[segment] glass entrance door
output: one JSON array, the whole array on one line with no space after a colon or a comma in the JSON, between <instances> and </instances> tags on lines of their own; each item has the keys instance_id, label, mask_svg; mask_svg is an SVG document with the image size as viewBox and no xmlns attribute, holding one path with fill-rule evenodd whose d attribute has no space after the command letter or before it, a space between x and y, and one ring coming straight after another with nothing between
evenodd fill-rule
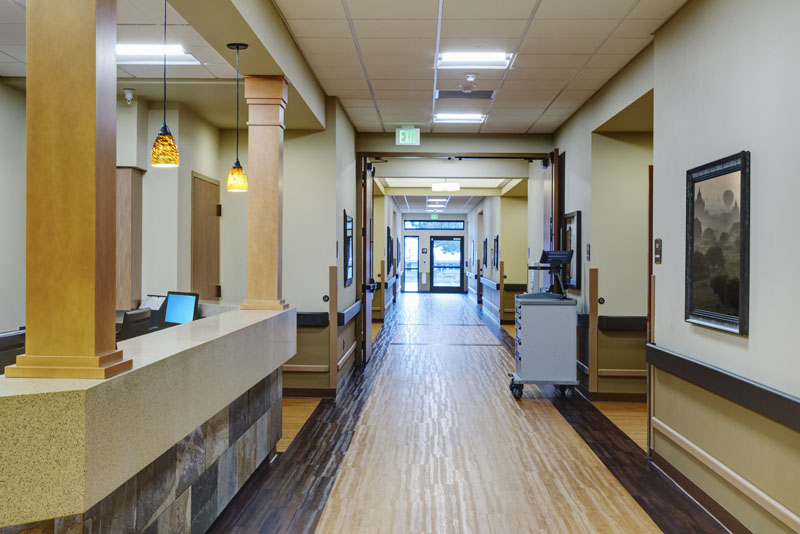
<instances>
[{"instance_id":1,"label":"glass entrance door","mask_svg":"<svg viewBox=\"0 0 800 534\"><path fill-rule=\"evenodd\" d=\"M404 236L404 264L403 287L404 292L419 292L419 236Z\"/></svg>"},{"instance_id":2,"label":"glass entrance door","mask_svg":"<svg viewBox=\"0 0 800 534\"><path fill-rule=\"evenodd\" d=\"M464 292L463 237L431 237L432 266L431 292Z\"/></svg>"}]
</instances>

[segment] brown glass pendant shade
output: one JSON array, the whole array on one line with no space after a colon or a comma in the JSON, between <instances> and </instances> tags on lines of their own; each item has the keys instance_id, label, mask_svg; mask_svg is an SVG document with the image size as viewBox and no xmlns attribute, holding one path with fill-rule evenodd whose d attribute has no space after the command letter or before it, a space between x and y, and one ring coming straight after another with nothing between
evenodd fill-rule
<instances>
[{"instance_id":1,"label":"brown glass pendant shade","mask_svg":"<svg viewBox=\"0 0 800 534\"><path fill-rule=\"evenodd\" d=\"M151 166L156 167L175 167L179 166L179 152L173 136L165 122L163 122L156 138L151 153Z\"/></svg>"}]
</instances>

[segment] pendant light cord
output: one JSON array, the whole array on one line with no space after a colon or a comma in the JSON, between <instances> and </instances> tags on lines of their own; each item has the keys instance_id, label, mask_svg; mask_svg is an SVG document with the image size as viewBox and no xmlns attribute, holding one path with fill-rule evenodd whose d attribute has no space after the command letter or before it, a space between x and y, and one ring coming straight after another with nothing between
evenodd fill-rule
<instances>
[{"instance_id":1,"label":"pendant light cord","mask_svg":"<svg viewBox=\"0 0 800 534\"><path fill-rule=\"evenodd\" d=\"M237 163L239 160L239 47L236 50L236 157Z\"/></svg>"},{"instance_id":2,"label":"pendant light cord","mask_svg":"<svg viewBox=\"0 0 800 534\"><path fill-rule=\"evenodd\" d=\"M166 123L166 110L167 86L166 75L167 53L166 45L167 43L167 0L164 0L164 45L163 68L163 101L164 105L163 114L163 122Z\"/></svg>"}]
</instances>

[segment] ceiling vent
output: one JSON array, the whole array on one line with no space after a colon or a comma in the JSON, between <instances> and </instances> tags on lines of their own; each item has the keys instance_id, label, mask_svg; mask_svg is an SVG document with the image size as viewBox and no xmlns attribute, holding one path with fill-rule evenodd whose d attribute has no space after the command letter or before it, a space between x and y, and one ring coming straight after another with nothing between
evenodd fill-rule
<instances>
[{"instance_id":1,"label":"ceiling vent","mask_svg":"<svg viewBox=\"0 0 800 534\"><path fill-rule=\"evenodd\" d=\"M494 91L490 90L473 90L470 92L465 92L462 90L437 90L437 99L494 99Z\"/></svg>"}]
</instances>

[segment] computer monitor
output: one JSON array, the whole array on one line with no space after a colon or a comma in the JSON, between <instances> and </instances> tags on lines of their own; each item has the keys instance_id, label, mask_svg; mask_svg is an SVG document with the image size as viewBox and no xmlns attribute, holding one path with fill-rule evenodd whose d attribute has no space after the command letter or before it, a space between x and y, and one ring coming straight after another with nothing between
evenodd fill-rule
<instances>
[{"instance_id":1,"label":"computer monitor","mask_svg":"<svg viewBox=\"0 0 800 534\"><path fill-rule=\"evenodd\" d=\"M197 317L198 311L199 295L196 293L174 292L168 292L165 307L164 317L163 321L165 325L171 325L187 323L193 320Z\"/></svg>"},{"instance_id":2,"label":"computer monitor","mask_svg":"<svg viewBox=\"0 0 800 534\"><path fill-rule=\"evenodd\" d=\"M553 268L557 268L568 264L571 262L574 252L573 250L555 250L553 251L543 250L541 257L539 261L541 263L550 265Z\"/></svg>"}]
</instances>

